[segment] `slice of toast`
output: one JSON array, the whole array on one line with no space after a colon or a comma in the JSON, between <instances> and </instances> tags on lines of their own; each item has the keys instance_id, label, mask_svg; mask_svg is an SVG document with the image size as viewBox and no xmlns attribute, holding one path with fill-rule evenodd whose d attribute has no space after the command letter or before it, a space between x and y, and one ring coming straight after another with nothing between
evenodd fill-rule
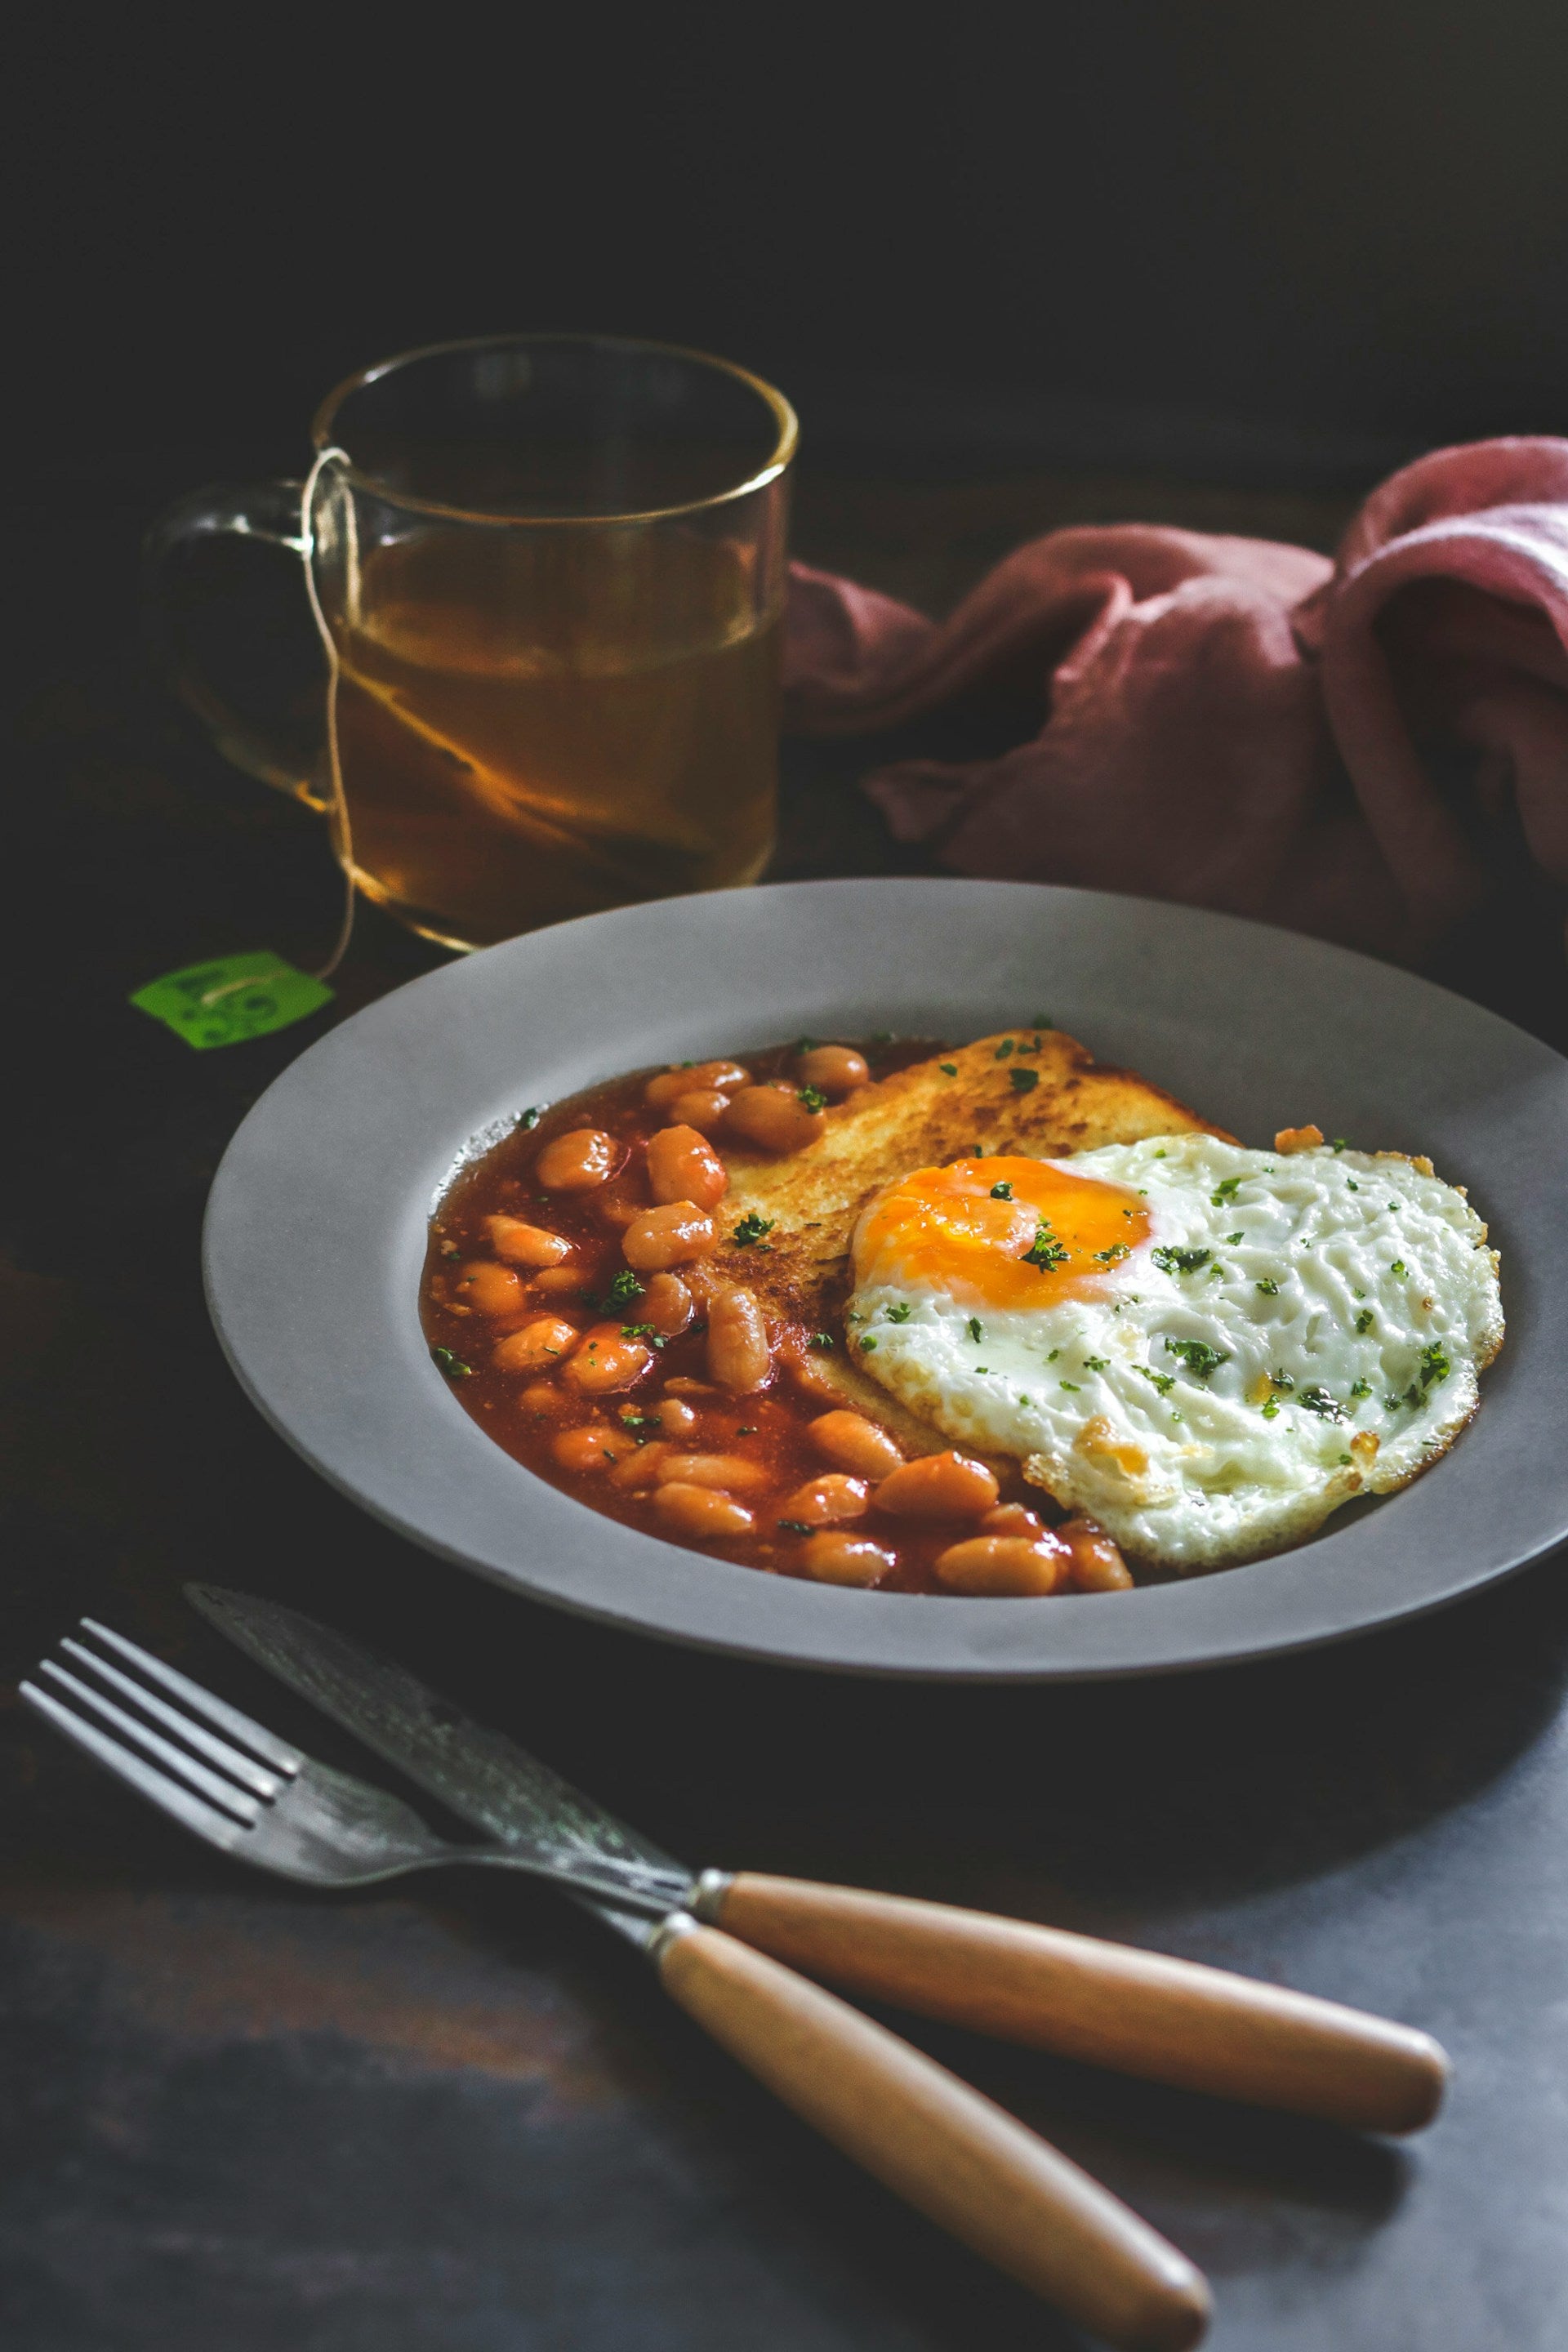
<instances>
[{"instance_id":1,"label":"slice of toast","mask_svg":"<svg viewBox=\"0 0 1568 2352\"><path fill-rule=\"evenodd\" d=\"M803 1150L779 1159L721 1142L731 1187L717 1213L726 1241L707 1265L721 1281L750 1286L771 1312L831 1336L834 1346L815 1360L824 1385L902 1435L912 1450L933 1450L947 1443L902 1412L889 1393L845 1360L841 1311L849 1288L848 1250L861 1210L881 1186L919 1168L983 1154L1053 1159L1101 1145L1191 1130L1225 1134L1133 1072L1099 1066L1085 1047L1062 1031L1025 1029L998 1034L917 1064L863 1087L825 1114L822 1135ZM730 1237L748 1216L770 1227L759 1240L742 1245Z\"/></svg>"}]
</instances>

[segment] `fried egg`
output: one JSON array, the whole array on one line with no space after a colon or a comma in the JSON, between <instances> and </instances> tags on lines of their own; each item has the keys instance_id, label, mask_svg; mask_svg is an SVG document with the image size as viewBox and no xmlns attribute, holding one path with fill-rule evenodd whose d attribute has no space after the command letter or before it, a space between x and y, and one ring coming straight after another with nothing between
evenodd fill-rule
<instances>
[{"instance_id":1,"label":"fried egg","mask_svg":"<svg viewBox=\"0 0 1568 2352\"><path fill-rule=\"evenodd\" d=\"M1479 1376L1503 1336L1497 1256L1466 1196L1419 1160L1327 1147L1259 1152L1200 1132L1094 1148L1058 1160L1004 1155L920 1169L881 1189L856 1227L846 1336L852 1360L952 1441L1021 1461L1025 1476L1063 1505L1092 1516L1133 1556L1185 1572L1236 1562L1304 1538L1347 1499L1400 1487L1446 1451L1478 1406Z\"/></svg>"}]
</instances>

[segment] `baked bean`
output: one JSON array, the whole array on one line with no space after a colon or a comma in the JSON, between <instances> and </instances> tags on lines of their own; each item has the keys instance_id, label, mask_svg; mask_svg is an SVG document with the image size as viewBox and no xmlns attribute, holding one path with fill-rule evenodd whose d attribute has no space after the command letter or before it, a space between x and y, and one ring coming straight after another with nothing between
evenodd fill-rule
<instances>
[{"instance_id":1,"label":"baked bean","mask_svg":"<svg viewBox=\"0 0 1568 2352\"><path fill-rule=\"evenodd\" d=\"M864 1481L842 1474L828 1473L805 1484L788 1496L779 1507L779 1517L820 1527L856 1519L863 1516L868 1505L868 1488Z\"/></svg>"},{"instance_id":2,"label":"baked bean","mask_svg":"<svg viewBox=\"0 0 1568 2352\"><path fill-rule=\"evenodd\" d=\"M820 1045L800 1055L796 1066L802 1083L815 1087L835 1100L842 1099L856 1088L869 1082L869 1066L861 1055L844 1046Z\"/></svg>"},{"instance_id":3,"label":"baked bean","mask_svg":"<svg viewBox=\"0 0 1568 2352\"><path fill-rule=\"evenodd\" d=\"M490 1360L497 1368L507 1371L535 1374L563 1364L577 1344L579 1334L574 1327L562 1318L547 1316L532 1319L498 1342Z\"/></svg>"},{"instance_id":4,"label":"baked bean","mask_svg":"<svg viewBox=\"0 0 1568 2352\"><path fill-rule=\"evenodd\" d=\"M584 1283L583 1271L577 1267L567 1265L546 1268L535 1275L529 1286L542 1296L568 1295L580 1292Z\"/></svg>"},{"instance_id":5,"label":"baked bean","mask_svg":"<svg viewBox=\"0 0 1568 2352\"><path fill-rule=\"evenodd\" d=\"M659 1483L684 1483L733 1493L753 1491L771 1483L771 1474L762 1464L738 1455L667 1453L660 1472Z\"/></svg>"},{"instance_id":6,"label":"baked bean","mask_svg":"<svg viewBox=\"0 0 1568 2352\"><path fill-rule=\"evenodd\" d=\"M542 1148L535 1164L535 1174L539 1186L546 1192L578 1192L596 1189L612 1176L624 1156L623 1147L608 1134L594 1129L578 1129L552 1139Z\"/></svg>"},{"instance_id":7,"label":"baked bean","mask_svg":"<svg viewBox=\"0 0 1568 2352\"><path fill-rule=\"evenodd\" d=\"M663 1205L689 1202L702 1211L713 1207L728 1189L728 1176L721 1160L702 1136L691 1126L673 1125L657 1132L647 1145L647 1165L649 1185L655 1202Z\"/></svg>"},{"instance_id":8,"label":"baked bean","mask_svg":"<svg viewBox=\"0 0 1568 2352\"><path fill-rule=\"evenodd\" d=\"M542 1269L558 1266L570 1254L571 1245L563 1237L508 1215L492 1213L484 1220L495 1255L510 1265Z\"/></svg>"},{"instance_id":9,"label":"baked bean","mask_svg":"<svg viewBox=\"0 0 1568 2352\"><path fill-rule=\"evenodd\" d=\"M1057 1536L1047 1534L1037 1540L996 1534L977 1536L951 1546L937 1556L933 1570L942 1583L960 1592L988 1595L1044 1596L1057 1590L1071 1563L1068 1548Z\"/></svg>"},{"instance_id":10,"label":"baked bean","mask_svg":"<svg viewBox=\"0 0 1568 2352\"><path fill-rule=\"evenodd\" d=\"M1134 1580L1115 1541L1092 1521L1077 1517L1066 1522L1058 1532L1070 1553L1069 1575L1073 1589L1083 1593L1131 1590Z\"/></svg>"},{"instance_id":11,"label":"baked bean","mask_svg":"<svg viewBox=\"0 0 1568 2352\"><path fill-rule=\"evenodd\" d=\"M808 1538L801 1547L801 1561L813 1580L846 1586L870 1587L896 1565L893 1554L870 1540L839 1532L825 1530Z\"/></svg>"},{"instance_id":12,"label":"baked bean","mask_svg":"<svg viewBox=\"0 0 1568 2352\"><path fill-rule=\"evenodd\" d=\"M710 1301L706 1348L707 1368L711 1378L722 1388L735 1393L751 1393L765 1384L772 1368L772 1355L766 1325L758 1302L751 1291L738 1286L719 1290Z\"/></svg>"},{"instance_id":13,"label":"baked bean","mask_svg":"<svg viewBox=\"0 0 1568 2352\"><path fill-rule=\"evenodd\" d=\"M698 1415L692 1407L678 1397L666 1396L653 1408L660 1431L669 1438L689 1435L698 1426Z\"/></svg>"},{"instance_id":14,"label":"baked bean","mask_svg":"<svg viewBox=\"0 0 1568 2352\"><path fill-rule=\"evenodd\" d=\"M644 1100L650 1108L666 1110L684 1093L695 1091L720 1091L727 1094L750 1084L749 1073L739 1064L721 1059L673 1067L650 1078L644 1089Z\"/></svg>"},{"instance_id":15,"label":"baked bean","mask_svg":"<svg viewBox=\"0 0 1568 2352\"><path fill-rule=\"evenodd\" d=\"M670 1395L679 1398L696 1397L710 1398L717 1396L719 1392L711 1383L690 1376L678 1375L668 1380L667 1390Z\"/></svg>"},{"instance_id":16,"label":"baked bean","mask_svg":"<svg viewBox=\"0 0 1568 2352\"><path fill-rule=\"evenodd\" d=\"M837 1402L844 1393L830 1361L822 1352L810 1349L793 1333L780 1342L780 1356L791 1382L805 1394L829 1402Z\"/></svg>"},{"instance_id":17,"label":"baked bean","mask_svg":"<svg viewBox=\"0 0 1568 2352\"><path fill-rule=\"evenodd\" d=\"M811 1142L824 1129L824 1113L809 1109L800 1099L796 1089L784 1084L772 1083L746 1087L733 1097L724 1119L725 1132L742 1141L773 1153L789 1153Z\"/></svg>"},{"instance_id":18,"label":"baked bean","mask_svg":"<svg viewBox=\"0 0 1568 2352\"><path fill-rule=\"evenodd\" d=\"M706 1136L719 1129L729 1106L730 1096L715 1089L694 1089L677 1096L668 1108L672 1122L691 1127Z\"/></svg>"},{"instance_id":19,"label":"baked bean","mask_svg":"<svg viewBox=\"0 0 1568 2352\"><path fill-rule=\"evenodd\" d=\"M903 1458L896 1444L887 1432L863 1415L841 1409L818 1417L810 1423L810 1435L819 1450L847 1471L875 1480L884 1480L901 1466Z\"/></svg>"},{"instance_id":20,"label":"baked bean","mask_svg":"<svg viewBox=\"0 0 1568 2352\"><path fill-rule=\"evenodd\" d=\"M1013 1503L999 1506L986 1514L980 1523L980 1533L986 1535L995 1534L1037 1540L1047 1532L1044 1522L1035 1511L1020 1504Z\"/></svg>"},{"instance_id":21,"label":"baked bean","mask_svg":"<svg viewBox=\"0 0 1568 2352\"><path fill-rule=\"evenodd\" d=\"M605 1323L591 1327L563 1370L563 1379L581 1394L595 1395L614 1392L633 1386L652 1363L652 1352L640 1341L624 1338L619 1324Z\"/></svg>"},{"instance_id":22,"label":"baked bean","mask_svg":"<svg viewBox=\"0 0 1568 2352\"><path fill-rule=\"evenodd\" d=\"M876 1490L874 1500L877 1509L897 1516L935 1520L979 1517L996 1506L998 1492L996 1477L985 1465L951 1450L908 1462L884 1478Z\"/></svg>"},{"instance_id":23,"label":"baked bean","mask_svg":"<svg viewBox=\"0 0 1568 2352\"><path fill-rule=\"evenodd\" d=\"M558 1434L552 1442L552 1452L560 1467L580 1475L605 1471L634 1450L630 1437L600 1422L592 1422Z\"/></svg>"},{"instance_id":24,"label":"baked bean","mask_svg":"<svg viewBox=\"0 0 1568 2352\"><path fill-rule=\"evenodd\" d=\"M521 1393L520 1402L524 1408L539 1417L553 1416L564 1410L568 1401L563 1391L550 1381L539 1380L530 1383Z\"/></svg>"},{"instance_id":25,"label":"baked bean","mask_svg":"<svg viewBox=\"0 0 1568 2352\"><path fill-rule=\"evenodd\" d=\"M629 1196L616 1186L605 1188L591 1203L595 1213L602 1223L617 1232L624 1232L646 1209L646 1203L641 1198Z\"/></svg>"},{"instance_id":26,"label":"baked bean","mask_svg":"<svg viewBox=\"0 0 1568 2352\"><path fill-rule=\"evenodd\" d=\"M659 1486L653 1496L654 1506L669 1532L694 1541L709 1540L746 1532L753 1524L752 1513L721 1491L691 1484L673 1483Z\"/></svg>"},{"instance_id":27,"label":"baked bean","mask_svg":"<svg viewBox=\"0 0 1568 2352\"><path fill-rule=\"evenodd\" d=\"M656 1441L637 1445L634 1441L631 1451L612 1468L609 1483L618 1490L634 1492L652 1488L658 1481L661 1460L668 1454L668 1447Z\"/></svg>"},{"instance_id":28,"label":"baked bean","mask_svg":"<svg viewBox=\"0 0 1568 2352\"><path fill-rule=\"evenodd\" d=\"M458 1302L491 1317L519 1313L525 1306L524 1285L516 1272L491 1260L473 1260L462 1265L453 1290Z\"/></svg>"},{"instance_id":29,"label":"baked bean","mask_svg":"<svg viewBox=\"0 0 1568 2352\"><path fill-rule=\"evenodd\" d=\"M674 1273L653 1274L646 1285L642 1303L637 1309L635 1319L649 1322L660 1337L677 1337L691 1321L694 1310L691 1294L686 1283Z\"/></svg>"},{"instance_id":30,"label":"baked bean","mask_svg":"<svg viewBox=\"0 0 1568 2352\"><path fill-rule=\"evenodd\" d=\"M627 1264L639 1273L664 1272L712 1251L719 1236L711 1220L689 1200L679 1199L640 1213L627 1224L621 1245Z\"/></svg>"}]
</instances>

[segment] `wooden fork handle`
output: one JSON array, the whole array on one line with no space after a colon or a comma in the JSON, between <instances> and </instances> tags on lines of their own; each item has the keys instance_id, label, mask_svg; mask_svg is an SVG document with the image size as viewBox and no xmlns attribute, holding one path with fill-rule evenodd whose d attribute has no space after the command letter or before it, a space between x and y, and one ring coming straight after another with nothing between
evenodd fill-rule
<instances>
[{"instance_id":1,"label":"wooden fork handle","mask_svg":"<svg viewBox=\"0 0 1568 2352\"><path fill-rule=\"evenodd\" d=\"M1203 2277L1178 2252L1080 2169L989 2100L838 1998L723 1933L679 1918L667 1928L657 1961L665 1988L679 2004L787 2105L905 2200L1086 2327L1128 2352L1185 2352L1205 2332L1210 2303Z\"/></svg>"},{"instance_id":2,"label":"wooden fork handle","mask_svg":"<svg viewBox=\"0 0 1568 2352\"><path fill-rule=\"evenodd\" d=\"M1159 2081L1373 2131L1405 2133L1430 2122L1442 2096L1448 2063L1438 2043L1422 2032L1346 2007L1192 1962L1063 1931L919 1900L756 1874L739 1874L726 1883L709 1874L699 1910L731 1936L846 1990L1021 2043Z\"/></svg>"}]
</instances>

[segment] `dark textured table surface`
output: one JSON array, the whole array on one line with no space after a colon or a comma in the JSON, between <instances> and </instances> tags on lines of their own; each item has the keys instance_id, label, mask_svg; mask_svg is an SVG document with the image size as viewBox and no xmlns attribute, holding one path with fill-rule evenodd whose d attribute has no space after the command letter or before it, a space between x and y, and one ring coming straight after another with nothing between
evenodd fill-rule
<instances>
[{"instance_id":1,"label":"dark textured table surface","mask_svg":"<svg viewBox=\"0 0 1568 2352\"><path fill-rule=\"evenodd\" d=\"M312 961L333 929L336 887L314 819L226 770L145 676L129 616L135 533L162 499L238 457L190 449L37 482L24 529L26 709L7 796L11 1146L5 1156L5 1687L80 1612L97 1613L345 1759L190 1615L181 1580L206 1576L290 1600L377 1638L689 1856L889 1886L1121 1936L1392 2012L1440 2035L1456 2061L1451 2104L1431 2133L1399 2147L1260 2116L921 2026L914 2036L1087 2163L1194 2257L1215 2282L1219 2352L1546 2352L1568 2340L1568 1559L1419 1625L1295 1662L1133 1686L998 1693L865 1685L699 1658L584 1626L488 1589L411 1549L322 1486L244 1403L205 1324L196 1260L205 1188L239 1116L323 1021L227 1052L195 1055L123 1003L130 987L202 955L260 944ZM475 1876L327 1901L249 1876L142 1809L5 1700L0 2325L26 2352L983 2352L1079 2339L827 2151L689 2028L628 1951L548 1895ZM871 478L806 478L802 547L937 605L1015 539L1056 521L1132 513L1326 541L1340 519L1333 499L1036 473L1009 481ZM782 872L878 871L904 862L851 788L863 752L790 751ZM437 958L367 915L327 1019L346 1013Z\"/></svg>"}]
</instances>

